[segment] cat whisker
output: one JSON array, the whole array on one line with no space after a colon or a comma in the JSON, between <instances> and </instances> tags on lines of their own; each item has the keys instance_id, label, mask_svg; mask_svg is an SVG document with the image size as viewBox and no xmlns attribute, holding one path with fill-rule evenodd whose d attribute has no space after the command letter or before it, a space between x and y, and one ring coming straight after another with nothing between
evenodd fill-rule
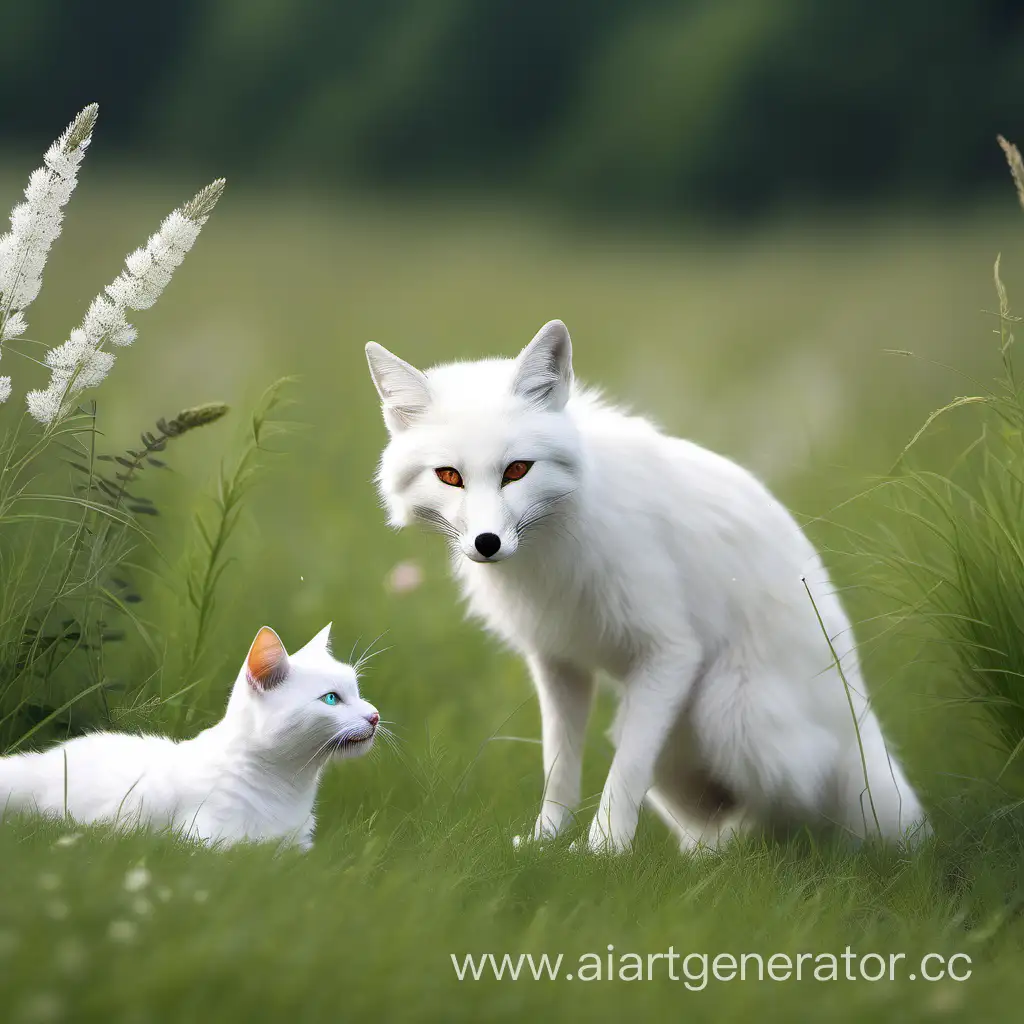
<instances>
[{"instance_id":1,"label":"cat whisker","mask_svg":"<svg viewBox=\"0 0 1024 1024\"><path fill-rule=\"evenodd\" d=\"M341 729L321 744L313 754L302 766L296 773L297 776L303 773L324 751L343 737L346 729Z\"/></svg>"},{"instance_id":2,"label":"cat whisker","mask_svg":"<svg viewBox=\"0 0 1024 1024\"><path fill-rule=\"evenodd\" d=\"M374 647L390 630L385 630L372 640L367 646L360 656L354 662L353 668L357 670L363 664L367 657Z\"/></svg>"},{"instance_id":3,"label":"cat whisker","mask_svg":"<svg viewBox=\"0 0 1024 1024\"><path fill-rule=\"evenodd\" d=\"M348 659L349 664L352 664L355 659L355 652L361 640L361 633L356 639L353 644Z\"/></svg>"},{"instance_id":4,"label":"cat whisker","mask_svg":"<svg viewBox=\"0 0 1024 1024\"><path fill-rule=\"evenodd\" d=\"M381 737L384 743L394 750L398 751L399 740L391 730L378 724L377 732Z\"/></svg>"},{"instance_id":5,"label":"cat whisker","mask_svg":"<svg viewBox=\"0 0 1024 1024\"><path fill-rule=\"evenodd\" d=\"M378 656L394 649L393 645L381 649L370 654L366 654L362 657L360 659L354 667L358 670L364 665Z\"/></svg>"},{"instance_id":6,"label":"cat whisker","mask_svg":"<svg viewBox=\"0 0 1024 1024\"><path fill-rule=\"evenodd\" d=\"M389 628L383 630L373 641L372 643L368 645L366 651L371 651L376 643L377 643L389 633L390 629Z\"/></svg>"}]
</instances>

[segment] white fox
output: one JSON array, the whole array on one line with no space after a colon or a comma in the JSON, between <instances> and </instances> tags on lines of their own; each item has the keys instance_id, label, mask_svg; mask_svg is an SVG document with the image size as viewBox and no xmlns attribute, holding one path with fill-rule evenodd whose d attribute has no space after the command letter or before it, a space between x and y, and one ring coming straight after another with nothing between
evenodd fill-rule
<instances>
[{"instance_id":1,"label":"white fox","mask_svg":"<svg viewBox=\"0 0 1024 1024\"><path fill-rule=\"evenodd\" d=\"M470 611L526 658L541 704L545 787L532 838L554 837L571 818L580 798L581 754L596 670L614 678L622 695L612 734L616 749L587 842L592 851L620 852L630 848L643 800L676 832L684 850L714 848L747 828L832 823L854 836L902 839L928 831L920 803L886 744L862 683L851 628L817 553L790 515L752 475L724 457L659 432L648 420L622 412L574 384L569 333L561 321L550 321L516 358L439 365L424 373L372 342L366 352L390 436L379 465L378 484L392 527L423 523L446 535Z\"/></svg>"}]
</instances>

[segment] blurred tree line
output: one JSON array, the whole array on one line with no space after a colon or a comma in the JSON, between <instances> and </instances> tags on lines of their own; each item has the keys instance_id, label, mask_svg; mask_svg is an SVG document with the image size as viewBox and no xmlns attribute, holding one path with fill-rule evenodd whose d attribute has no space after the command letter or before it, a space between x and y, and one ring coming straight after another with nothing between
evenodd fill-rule
<instances>
[{"instance_id":1,"label":"blurred tree line","mask_svg":"<svg viewBox=\"0 0 1024 1024\"><path fill-rule=\"evenodd\" d=\"M7 102L2 124L5 141L40 143L85 101L101 102L105 148L117 143L148 156L193 161L237 175L295 173L330 184L511 187L575 203L666 211L751 212L772 205L909 194L932 201L956 197L1003 173L992 139L997 132L1024 139L1024 0L341 0L183 0L147 5L121 0L79 4L61 0L7 0L0 44L0 81Z\"/></svg>"}]
</instances>

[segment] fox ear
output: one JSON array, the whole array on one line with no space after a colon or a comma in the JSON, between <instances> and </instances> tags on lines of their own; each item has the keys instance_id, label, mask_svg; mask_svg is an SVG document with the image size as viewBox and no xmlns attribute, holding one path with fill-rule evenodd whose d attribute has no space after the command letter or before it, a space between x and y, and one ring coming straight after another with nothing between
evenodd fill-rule
<instances>
[{"instance_id":1,"label":"fox ear","mask_svg":"<svg viewBox=\"0 0 1024 1024\"><path fill-rule=\"evenodd\" d=\"M426 409L430 402L430 391L426 376L420 371L375 342L368 342L365 348L371 377L382 401L384 419L389 430L393 433L409 427Z\"/></svg>"},{"instance_id":2,"label":"fox ear","mask_svg":"<svg viewBox=\"0 0 1024 1024\"><path fill-rule=\"evenodd\" d=\"M246 674L249 684L255 692L261 693L273 688L283 682L287 675L289 666L288 656L283 644L276 632L265 625L260 630L253 642L246 659Z\"/></svg>"},{"instance_id":3,"label":"fox ear","mask_svg":"<svg viewBox=\"0 0 1024 1024\"><path fill-rule=\"evenodd\" d=\"M518 356L513 388L513 393L540 407L557 411L563 407L568 399L573 379L571 340L565 324L559 320L552 320L543 326L533 339Z\"/></svg>"}]
</instances>

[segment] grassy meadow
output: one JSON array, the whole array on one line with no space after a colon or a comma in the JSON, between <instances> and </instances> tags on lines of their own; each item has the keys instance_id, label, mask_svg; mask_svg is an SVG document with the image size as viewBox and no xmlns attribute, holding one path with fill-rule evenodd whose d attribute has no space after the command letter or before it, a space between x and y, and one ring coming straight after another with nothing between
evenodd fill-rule
<instances>
[{"instance_id":1,"label":"grassy meadow","mask_svg":"<svg viewBox=\"0 0 1024 1024\"><path fill-rule=\"evenodd\" d=\"M8 822L0 831L0 1001L7 1021L440 1020L683 1018L689 1019L1011 1020L1024 993L1017 900L1023 831L1012 814L992 813L1015 798L977 710L955 701L955 656L894 603L883 526L902 527L876 493L852 500L884 476L930 411L1000 372L991 263L1000 251L1006 285L1024 308L1024 227L1012 201L942 219L878 214L715 234L578 224L487 204L421 204L251 192L230 188L194 250L96 395L104 450L120 452L157 420L204 401L228 401L230 417L176 441L142 488L161 508L138 552L137 606L152 646L130 634L111 654L109 694L85 697L75 711L118 726L191 733L216 718L253 634L266 622L294 649L333 619L336 653L359 650L384 633L362 679L363 692L393 724L399 745L332 768L322 790L316 848L306 856L254 847L212 852L145 835L122 837L41 821ZM562 843L514 852L510 837L533 820L542 786L538 715L523 665L462 618L440 538L387 530L371 481L384 432L361 346L373 338L416 363L518 351L542 322L560 316L573 332L576 374L680 432L757 470L806 522L848 597L881 713L935 819L939 836L911 858L897 851L747 840L715 858L683 860L658 822L645 815L631 857L578 858ZM456 981L450 953L604 953L611 944L619 953L865 952L972 956L970 981L714 981L698 992L678 981ZM87 166L31 318L33 336L58 343L131 251L195 183L115 176ZM195 618L180 594L197 538L194 515L212 516L218 469L232 466L245 445L248 414L267 385L287 374L288 430L273 437L230 544L210 627L213 640L183 680ZM917 464L944 472L979 430L972 408L941 418L912 454ZM601 730L611 705L604 697L590 732L583 790L594 805L612 754ZM7 428L38 369L9 357L17 395L0 419ZM422 569L423 585L402 593L387 585L394 566L411 560ZM21 175L0 176L0 196L16 197ZM196 681L182 701L165 700Z\"/></svg>"}]
</instances>

